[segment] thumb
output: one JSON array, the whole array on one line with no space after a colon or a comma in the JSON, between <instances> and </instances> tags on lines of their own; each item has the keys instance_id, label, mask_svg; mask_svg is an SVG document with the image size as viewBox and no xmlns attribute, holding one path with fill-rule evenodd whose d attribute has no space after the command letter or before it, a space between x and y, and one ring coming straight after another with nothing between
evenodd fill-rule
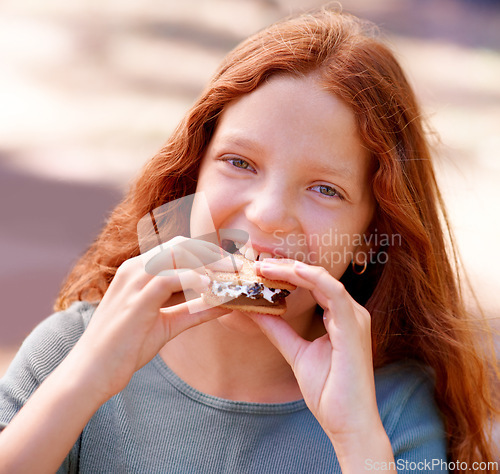
<instances>
[{"instance_id":1,"label":"thumb","mask_svg":"<svg viewBox=\"0 0 500 474\"><path fill-rule=\"evenodd\" d=\"M192 327L217 318L229 312L227 309L212 306L204 302L202 298L198 298L175 305L160 309L161 316L169 328L169 340L182 332Z\"/></svg>"},{"instance_id":2,"label":"thumb","mask_svg":"<svg viewBox=\"0 0 500 474\"><path fill-rule=\"evenodd\" d=\"M299 336L295 330L282 318L272 315L253 313L248 313L248 315L259 327L280 352L293 369L298 355L305 347L309 342Z\"/></svg>"}]
</instances>

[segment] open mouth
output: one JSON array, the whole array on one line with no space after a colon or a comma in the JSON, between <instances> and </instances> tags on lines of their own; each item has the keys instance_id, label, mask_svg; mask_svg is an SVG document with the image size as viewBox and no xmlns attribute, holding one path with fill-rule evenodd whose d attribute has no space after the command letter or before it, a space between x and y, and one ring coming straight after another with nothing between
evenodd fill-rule
<instances>
[{"instance_id":1,"label":"open mouth","mask_svg":"<svg viewBox=\"0 0 500 474\"><path fill-rule=\"evenodd\" d=\"M237 253L235 252L238 251L238 248L233 240L226 239L222 239L221 244L222 249L227 252L231 254Z\"/></svg>"},{"instance_id":2,"label":"open mouth","mask_svg":"<svg viewBox=\"0 0 500 474\"><path fill-rule=\"evenodd\" d=\"M269 253L270 252L259 252L247 244L227 239L222 239L221 246L227 253L241 255L248 259L248 260L255 261L263 260L265 258L282 258L281 256Z\"/></svg>"},{"instance_id":3,"label":"open mouth","mask_svg":"<svg viewBox=\"0 0 500 474\"><path fill-rule=\"evenodd\" d=\"M203 295L204 300L211 305L220 306L228 309L273 315L283 315L287 308L285 299L297 286L285 281L273 280L257 274L255 267L249 259L253 261L264 258L272 253L257 252L251 247L248 237L243 244L235 239L221 238L220 247L225 251L235 256L234 260L242 261L241 268L236 272L218 271L206 267L205 271L212 281L207 290Z\"/></svg>"}]
</instances>

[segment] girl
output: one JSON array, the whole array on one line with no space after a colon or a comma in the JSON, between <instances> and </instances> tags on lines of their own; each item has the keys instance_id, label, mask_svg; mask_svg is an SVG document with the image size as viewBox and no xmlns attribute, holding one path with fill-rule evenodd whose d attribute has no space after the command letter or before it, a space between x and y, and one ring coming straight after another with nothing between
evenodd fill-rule
<instances>
[{"instance_id":1,"label":"girl","mask_svg":"<svg viewBox=\"0 0 500 474\"><path fill-rule=\"evenodd\" d=\"M472 469L495 472L489 427L494 410L486 360L476 343L477 336L465 311L455 273L455 257L449 251L444 210L436 184L420 111L413 93L391 52L373 37L369 27L351 16L325 10L278 23L250 38L229 54L211 83L163 149L148 164L99 237L69 275L56 304L57 313L45 321L28 337L0 386L0 472L216 472L361 472L365 470L460 472ZM288 310L282 318L210 307L199 298L183 302L181 289L206 290L208 278L195 271L158 273L173 268L192 268L206 263L214 244L192 240L212 227L219 233L234 228L249 235L251 244L235 243L265 277L288 281L298 287L288 298ZM142 216L153 216L155 230L168 245L181 242L174 267L165 260L146 268L140 245ZM195 198L188 219L158 219L157 207L192 196L204 196L209 211Z\"/></svg>"}]
</instances>

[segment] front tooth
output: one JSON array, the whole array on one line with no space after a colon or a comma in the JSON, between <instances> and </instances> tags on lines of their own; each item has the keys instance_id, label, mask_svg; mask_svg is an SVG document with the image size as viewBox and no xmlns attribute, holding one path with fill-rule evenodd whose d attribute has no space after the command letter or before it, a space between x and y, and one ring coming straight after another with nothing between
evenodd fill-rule
<instances>
[{"instance_id":1,"label":"front tooth","mask_svg":"<svg viewBox=\"0 0 500 474\"><path fill-rule=\"evenodd\" d=\"M244 244L239 248L239 252L244 256L248 248L247 248L245 244Z\"/></svg>"},{"instance_id":2,"label":"front tooth","mask_svg":"<svg viewBox=\"0 0 500 474\"><path fill-rule=\"evenodd\" d=\"M247 259L254 261L256 260L258 256L258 252L252 248L248 248L247 250L246 248L245 254L244 254Z\"/></svg>"},{"instance_id":3,"label":"front tooth","mask_svg":"<svg viewBox=\"0 0 500 474\"><path fill-rule=\"evenodd\" d=\"M272 254L267 252L262 252L259 257L259 260L262 260L266 258L272 258Z\"/></svg>"},{"instance_id":4,"label":"front tooth","mask_svg":"<svg viewBox=\"0 0 500 474\"><path fill-rule=\"evenodd\" d=\"M241 249L243 247L243 243L239 242L236 242L235 240L234 244L236 248L237 249Z\"/></svg>"}]
</instances>

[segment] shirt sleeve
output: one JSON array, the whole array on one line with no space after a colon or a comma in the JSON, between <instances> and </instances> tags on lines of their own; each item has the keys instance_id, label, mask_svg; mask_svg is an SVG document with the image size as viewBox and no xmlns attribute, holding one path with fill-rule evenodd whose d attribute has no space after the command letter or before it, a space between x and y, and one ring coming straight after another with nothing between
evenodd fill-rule
<instances>
[{"instance_id":1,"label":"shirt sleeve","mask_svg":"<svg viewBox=\"0 0 500 474\"><path fill-rule=\"evenodd\" d=\"M81 336L93 310L93 306L86 303L77 302L66 311L56 313L41 322L24 341L9 367L4 377L0 379L0 430L3 430L23 406L38 387L61 362L67 355ZM72 472L69 468L57 472ZM64 465L69 466L69 460L66 460Z\"/></svg>"},{"instance_id":2,"label":"shirt sleeve","mask_svg":"<svg viewBox=\"0 0 500 474\"><path fill-rule=\"evenodd\" d=\"M399 371L393 372L385 392L391 394L385 398L385 414L382 418L387 433L390 439L396 462L396 467L399 474L421 472L448 473L447 464L447 439L445 431L443 417L434 399L434 381L429 371L414 363L402 367Z\"/></svg>"}]
</instances>

